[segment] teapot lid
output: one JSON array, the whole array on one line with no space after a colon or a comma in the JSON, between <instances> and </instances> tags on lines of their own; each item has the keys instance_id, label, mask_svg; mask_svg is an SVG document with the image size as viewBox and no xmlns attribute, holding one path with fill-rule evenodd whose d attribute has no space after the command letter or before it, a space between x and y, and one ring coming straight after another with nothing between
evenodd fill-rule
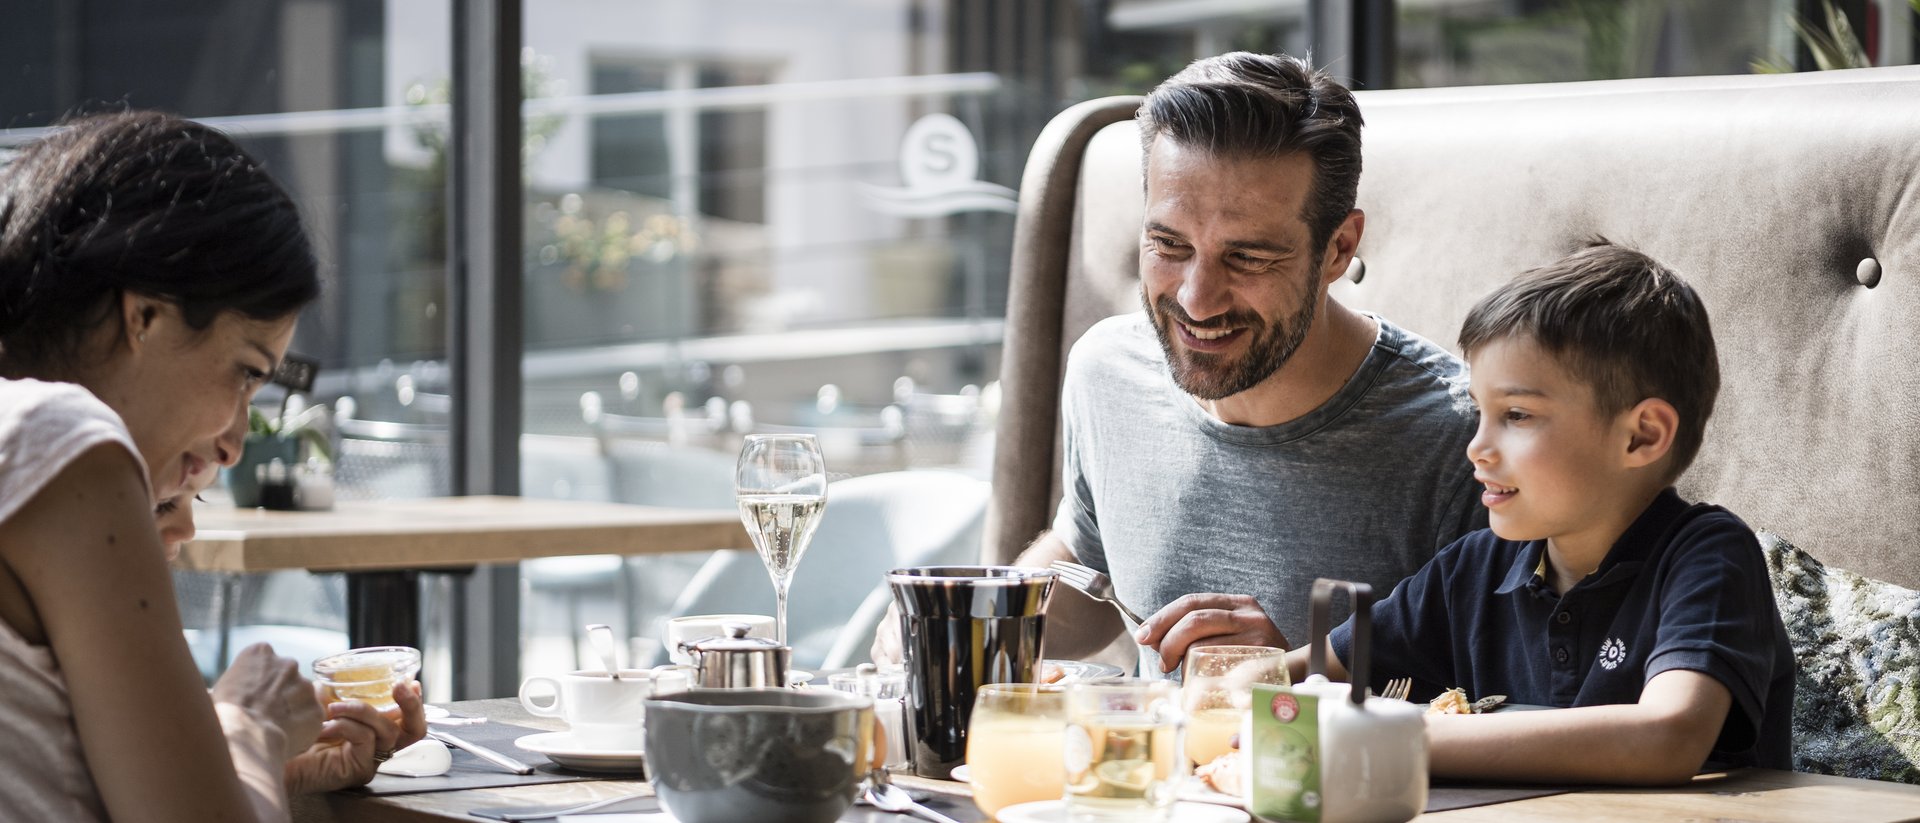
<instances>
[{"instance_id":1,"label":"teapot lid","mask_svg":"<svg viewBox=\"0 0 1920 823\"><path fill-rule=\"evenodd\" d=\"M727 634L688 641L682 644L685 650L701 652L723 651L749 651L783 649L789 648L770 638L752 637L746 636L752 628L745 623L729 623L723 625L722 630Z\"/></svg>"}]
</instances>

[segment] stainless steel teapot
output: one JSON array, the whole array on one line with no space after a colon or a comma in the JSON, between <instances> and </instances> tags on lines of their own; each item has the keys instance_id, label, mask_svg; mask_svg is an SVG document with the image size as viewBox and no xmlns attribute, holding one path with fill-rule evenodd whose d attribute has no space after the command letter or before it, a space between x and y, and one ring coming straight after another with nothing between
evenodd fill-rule
<instances>
[{"instance_id":1,"label":"stainless steel teapot","mask_svg":"<svg viewBox=\"0 0 1920 823\"><path fill-rule=\"evenodd\" d=\"M763 688L782 688L787 686L787 677L791 656L791 648L771 639L746 636L751 628L745 624L730 623L723 626L724 635L680 643L680 649L693 661L692 683L695 688L718 689Z\"/></svg>"}]
</instances>

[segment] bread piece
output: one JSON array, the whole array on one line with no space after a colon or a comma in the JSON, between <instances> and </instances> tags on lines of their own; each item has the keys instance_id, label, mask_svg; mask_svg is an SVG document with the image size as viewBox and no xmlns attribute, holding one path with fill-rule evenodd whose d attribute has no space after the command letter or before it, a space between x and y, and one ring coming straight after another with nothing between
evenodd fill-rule
<instances>
[{"instance_id":1,"label":"bread piece","mask_svg":"<svg viewBox=\"0 0 1920 823\"><path fill-rule=\"evenodd\" d=\"M1215 791L1237 797L1241 796L1242 778L1239 752L1235 751L1219 756L1211 762L1197 767L1194 773Z\"/></svg>"},{"instance_id":2,"label":"bread piece","mask_svg":"<svg viewBox=\"0 0 1920 823\"><path fill-rule=\"evenodd\" d=\"M1473 713L1472 705L1463 689L1453 688L1443 692L1431 701L1427 709L1427 714L1469 714Z\"/></svg>"}]
</instances>

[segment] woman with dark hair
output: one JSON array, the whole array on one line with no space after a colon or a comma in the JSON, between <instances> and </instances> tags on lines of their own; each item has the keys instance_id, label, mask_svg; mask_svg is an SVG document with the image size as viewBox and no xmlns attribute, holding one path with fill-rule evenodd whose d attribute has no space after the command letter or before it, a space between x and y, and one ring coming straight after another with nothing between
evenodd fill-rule
<instances>
[{"instance_id":1,"label":"woman with dark hair","mask_svg":"<svg viewBox=\"0 0 1920 823\"><path fill-rule=\"evenodd\" d=\"M239 459L249 401L285 353L300 309L318 294L317 265L292 201L248 155L214 129L161 114L130 112L80 120L23 149L0 172L0 693L0 820L285 819L288 791L331 788L369 780L376 755L425 734L417 683L395 688L401 711L386 716L361 703L323 703L292 662L259 645L242 650L208 696L183 638L154 505L186 493L194 479Z\"/></svg>"}]
</instances>

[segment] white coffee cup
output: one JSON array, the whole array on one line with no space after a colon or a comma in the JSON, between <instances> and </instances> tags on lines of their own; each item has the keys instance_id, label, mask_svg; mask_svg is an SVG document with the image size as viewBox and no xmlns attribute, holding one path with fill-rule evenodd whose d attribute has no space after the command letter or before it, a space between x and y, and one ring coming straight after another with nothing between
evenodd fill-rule
<instances>
[{"instance_id":1,"label":"white coffee cup","mask_svg":"<svg viewBox=\"0 0 1920 823\"><path fill-rule=\"evenodd\" d=\"M669 658L673 663L683 666L692 666L694 661L681 647L683 643L727 635L724 626L731 624L742 624L748 626L747 637L774 638L774 620L771 616L754 614L710 614L706 615L689 615L670 619L666 622L665 643Z\"/></svg>"},{"instance_id":2,"label":"white coffee cup","mask_svg":"<svg viewBox=\"0 0 1920 823\"><path fill-rule=\"evenodd\" d=\"M519 691L519 699L525 710L536 716L561 718L567 722L576 741L586 748L613 751L640 751L644 745L644 702L649 696L687 690L689 683L686 673L676 670L622 669L615 679L602 670L582 670L556 676L540 675L526 678ZM553 701L544 705L535 702L535 695L549 691ZM537 689L535 684L545 684L546 689Z\"/></svg>"}]
</instances>

